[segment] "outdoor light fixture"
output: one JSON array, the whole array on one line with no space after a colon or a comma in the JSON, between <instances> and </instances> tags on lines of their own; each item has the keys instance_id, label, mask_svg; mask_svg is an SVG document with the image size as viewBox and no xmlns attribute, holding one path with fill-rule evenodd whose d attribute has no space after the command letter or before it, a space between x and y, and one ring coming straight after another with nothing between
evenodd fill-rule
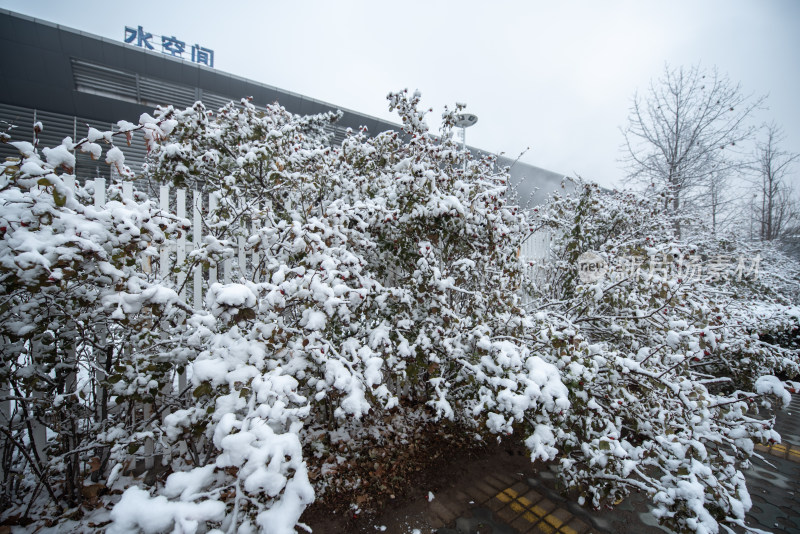
<instances>
[{"instance_id":1,"label":"outdoor light fixture","mask_svg":"<svg viewBox=\"0 0 800 534\"><path fill-rule=\"evenodd\" d=\"M476 115L469 113L461 114L456 116L455 126L462 128L462 149L466 151L466 138L465 131L467 127L471 127L478 121L478 117ZM464 172L466 172L466 161L465 159L464 168Z\"/></svg>"}]
</instances>

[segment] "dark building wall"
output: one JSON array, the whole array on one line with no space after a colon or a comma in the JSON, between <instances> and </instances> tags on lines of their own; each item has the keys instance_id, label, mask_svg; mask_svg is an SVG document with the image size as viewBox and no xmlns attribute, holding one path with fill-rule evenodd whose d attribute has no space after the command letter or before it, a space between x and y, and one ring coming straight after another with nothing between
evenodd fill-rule
<instances>
[{"instance_id":1,"label":"dark building wall","mask_svg":"<svg viewBox=\"0 0 800 534\"><path fill-rule=\"evenodd\" d=\"M92 118L104 121L128 120L134 122L142 112L152 112L153 104L137 104L79 91L76 87L72 61L77 60L114 69L154 80L203 90L233 100L252 95L255 105L263 106L276 101L293 113L311 114L340 109L334 105L222 72L184 60L95 36L69 28L16 14L6 10L0 10L0 45L4 53L0 55L0 72L3 78L2 102L18 106ZM400 128L394 124L346 109L339 126L355 128L365 125L373 132ZM169 104L169 93L165 90L163 104Z\"/></svg>"},{"instance_id":2,"label":"dark building wall","mask_svg":"<svg viewBox=\"0 0 800 534\"><path fill-rule=\"evenodd\" d=\"M252 95L255 106L263 106L277 101L291 113L312 114L342 109L337 106L180 59L96 36L73 29L0 9L0 104L0 119L20 127L14 136L16 140L30 138L34 117L45 124L44 145L58 144L66 135L78 138L86 134L87 123L102 130L122 119L136 123L142 113L152 113L157 105L189 106L200 98L209 108L219 107L228 101ZM564 176L517 161L511 168L511 176L521 204L540 203L549 192L556 189ZM371 133L401 129L398 125L345 108L335 130L336 140L341 141L344 129L366 126ZM107 167L92 161L84 154L79 154L76 172L83 178L109 173ZM126 160L135 168L144 159L144 145L133 147L126 152ZM12 154L9 147L0 147L0 158ZM500 165L511 165L512 161L500 158Z\"/></svg>"}]
</instances>

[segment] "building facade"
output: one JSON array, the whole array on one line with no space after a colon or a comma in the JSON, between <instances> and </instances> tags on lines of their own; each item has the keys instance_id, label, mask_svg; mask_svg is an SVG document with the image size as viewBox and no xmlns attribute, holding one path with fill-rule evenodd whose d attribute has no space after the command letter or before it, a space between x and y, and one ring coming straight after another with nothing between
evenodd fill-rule
<instances>
[{"instance_id":1,"label":"building facade","mask_svg":"<svg viewBox=\"0 0 800 534\"><path fill-rule=\"evenodd\" d=\"M56 146L67 136L78 139L86 135L88 125L101 130L114 129L117 121L122 120L137 123L141 113L151 113L159 105L172 105L178 108L188 107L200 99L208 108L215 109L248 95L258 108L277 102L293 113L306 115L341 110L343 116L331 129L334 144L340 143L348 128L357 129L365 126L370 133L401 129L399 125L298 94L233 75L187 60L89 34L81 31L0 9L0 72L3 78L0 93L0 125L4 130L10 128L13 140L33 139L33 124L40 121L45 127L39 138L42 146ZM512 183L516 186L522 202L538 202L561 182L563 175L518 162L511 167ZM81 153L76 155L76 174L80 180L109 175L110 167ZM141 137L135 137L131 147L122 147L128 164L135 172L140 169L145 157L145 148ZM0 157L15 156L13 147L0 144ZM510 160L499 157L499 164L512 165Z\"/></svg>"}]
</instances>

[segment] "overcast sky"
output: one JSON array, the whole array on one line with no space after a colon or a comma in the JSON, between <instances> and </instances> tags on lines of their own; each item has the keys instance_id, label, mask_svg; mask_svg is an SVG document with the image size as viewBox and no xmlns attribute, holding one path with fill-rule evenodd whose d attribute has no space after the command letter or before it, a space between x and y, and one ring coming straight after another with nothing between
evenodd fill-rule
<instances>
[{"instance_id":1,"label":"overcast sky","mask_svg":"<svg viewBox=\"0 0 800 534\"><path fill-rule=\"evenodd\" d=\"M366 0L179 2L139 0L129 2L40 0L0 0L0 7L121 41L125 26L141 26L149 32L199 44L215 51L215 68L395 122L397 118L388 112L385 97L390 90L420 89L425 107L435 108L429 123L436 130L443 105L464 101L480 120L466 132L468 144L514 157L529 147L522 160L559 173L580 175L608 186L621 184L620 147L632 95L662 73L664 64L716 66L747 93L768 94L767 108L754 119L757 123L774 120L786 130L785 150L800 151L800 0L531 1L392 1Z\"/></svg>"}]
</instances>

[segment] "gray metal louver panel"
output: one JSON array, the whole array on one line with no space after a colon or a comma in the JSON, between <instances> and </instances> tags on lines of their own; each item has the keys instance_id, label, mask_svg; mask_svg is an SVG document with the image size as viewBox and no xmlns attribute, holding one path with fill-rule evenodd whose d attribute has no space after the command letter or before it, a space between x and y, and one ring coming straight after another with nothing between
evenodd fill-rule
<instances>
[{"instance_id":1,"label":"gray metal louver panel","mask_svg":"<svg viewBox=\"0 0 800 534\"><path fill-rule=\"evenodd\" d=\"M346 128L334 126L334 135L331 140L331 144L337 146L341 146L341 145L346 137Z\"/></svg>"},{"instance_id":2,"label":"gray metal louver panel","mask_svg":"<svg viewBox=\"0 0 800 534\"><path fill-rule=\"evenodd\" d=\"M74 82L76 90L87 93L103 96L134 103L139 103L140 99L138 94L137 75L132 73L72 58L71 62Z\"/></svg>"},{"instance_id":3,"label":"gray metal louver panel","mask_svg":"<svg viewBox=\"0 0 800 534\"><path fill-rule=\"evenodd\" d=\"M172 105L176 108L180 109L192 106L197 101L197 93L195 88L162 80L156 80L144 77L139 77L139 93L142 104L154 107L161 105Z\"/></svg>"},{"instance_id":4,"label":"gray metal louver panel","mask_svg":"<svg viewBox=\"0 0 800 534\"><path fill-rule=\"evenodd\" d=\"M330 136L330 146L340 146L344 140L346 136L346 129L335 125L325 125L325 130Z\"/></svg>"},{"instance_id":5,"label":"gray metal louver panel","mask_svg":"<svg viewBox=\"0 0 800 534\"><path fill-rule=\"evenodd\" d=\"M191 106L198 98L198 91L193 87L164 80L160 80L138 75L134 73L73 58L71 62L74 82L77 91L153 107L171 105L180 108Z\"/></svg>"},{"instance_id":6,"label":"gray metal louver panel","mask_svg":"<svg viewBox=\"0 0 800 534\"><path fill-rule=\"evenodd\" d=\"M216 111L226 105L232 101L238 101L237 99L231 98L216 94L206 91L202 91L201 99L206 108L210 110Z\"/></svg>"},{"instance_id":7,"label":"gray metal louver panel","mask_svg":"<svg viewBox=\"0 0 800 534\"><path fill-rule=\"evenodd\" d=\"M35 110L0 103L0 130L9 134L12 142L19 141L33 142L33 134L34 112ZM0 159L4 160L9 157L16 157L20 154L14 147L4 143L0 143Z\"/></svg>"},{"instance_id":8,"label":"gray metal louver panel","mask_svg":"<svg viewBox=\"0 0 800 534\"><path fill-rule=\"evenodd\" d=\"M85 118L35 110L0 103L0 123L5 131L9 125L17 126L10 131L13 141L33 141L33 125L35 121L42 122L43 129L39 137L39 148L53 147L61 144L64 138L71 137L75 143L87 135L89 126L102 131L117 131L118 127L113 124ZM132 135L131 146L127 145L125 137L121 135L114 138L114 144L120 148L125 156L125 163L137 176L141 175L146 153L145 143L141 133L136 132ZM75 154L76 160L75 175L82 181L99 177L111 178L112 170L102 157L98 160L93 160L89 154L78 151ZM17 157L18 153L15 148L7 144L0 144L0 158ZM103 145L104 153L110 147Z\"/></svg>"},{"instance_id":9,"label":"gray metal louver panel","mask_svg":"<svg viewBox=\"0 0 800 534\"><path fill-rule=\"evenodd\" d=\"M178 109L190 107L198 100L202 100L207 109L215 111L232 101L238 102L240 97L232 98L190 86L143 76L102 65L73 58L71 61L76 90L153 107L171 105ZM325 128L331 136L330 141L332 145L341 145L346 135L346 129L333 125ZM131 152L138 152L134 157L136 166L130 165L133 170L138 171L144 158L142 148Z\"/></svg>"}]
</instances>

